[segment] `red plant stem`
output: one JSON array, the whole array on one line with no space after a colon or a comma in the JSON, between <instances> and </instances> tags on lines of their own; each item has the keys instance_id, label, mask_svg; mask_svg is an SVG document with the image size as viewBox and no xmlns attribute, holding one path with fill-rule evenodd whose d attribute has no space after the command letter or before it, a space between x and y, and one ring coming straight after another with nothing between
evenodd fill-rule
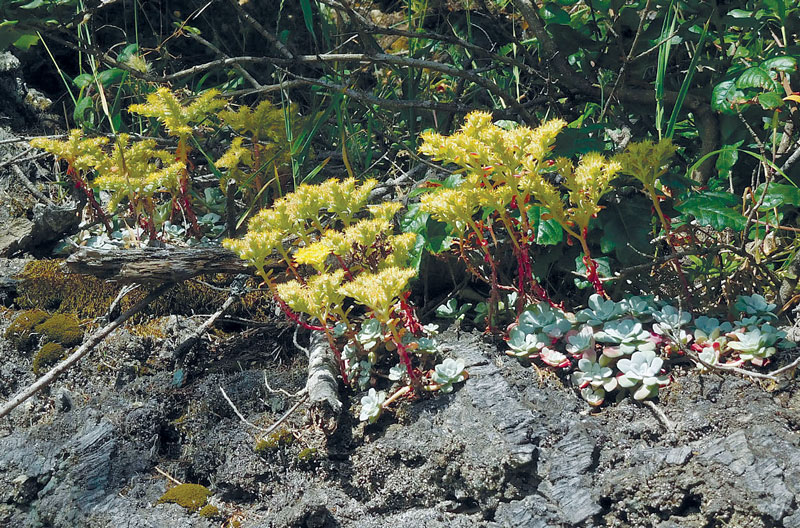
<instances>
[{"instance_id":1,"label":"red plant stem","mask_svg":"<svg viewBox=\"0 0 800 528\"><path fill-rule=\"evenodd\" d=\"M277 295L274 295L275 300L276 300L288 318L305 329L313 331L326 331L327 326L322 326L312 325L301 320L297 314Z\"/></svg>"},{"instance_id":2,"label":"red plant stem","mask_svg":"<svg viewBox=\"0 0 800 528\"><path fill-rule=\"evenodd\" d=\"M189 185L188 174L181 175L179 201L186 215L190 222L193 234L198 238L202 237L202 233L195 214L191 205L189 194Z\"/></svg>"},{"instance_id":3,"label":"red plant stem","mask_svg":"<svg viewBox=\"0 0 800 528\"><path fill-rule=\"evenodd\" d=\"M345 263L341 256L337 255L335 255L337 260L344 271L347 279L352 281L354 278L349 268Z\"/></svg>"},{"instance_id":4,"label":"red plant stem","mask_svg":"<svg viewBox=\"0 0 800 528\"><path fill-rule=\"evenodd\" d=\"M103 223L109 235L111 235L112 231L108 217L105 213L95 197L93 191L77 173L73 167L69 166L67 170L67 175L70 176L76 189L80 191L85 195L90 206L97 216L99 220Z\"/></svg>"},{"instance_id":5,"label":"red plant stem","mask_svg":"<svg viewBox=\"0 0 800 528\"><path fill-rule=\"evenodd\" d=\"M667 242L670 248L672 255L677 255L677 250L671 236L671 228L669 218L664 215L660 205L658 196L653 188L649 188L648 191L655 210L660 220L665 233ZM678 274L690 307L692 306L692 298L687 280L678 259L674 258L672 261Z\"/></svg>"},{"instance_id":6,"label":"red plant stem","mask_svg":"<svg viewBox=\"0 0 800 528\"><path fill-rule=\"evenodd\" d=\"M410 291L407 291L400 299L400 305L403 317L404 326L415 336L419 337L423 332L423 328L412 307L409 302Z\"/></svg>"},{"instance_id":7,"label":"red plant stem","mask_svg":"<svg viewBox=\"0 0 800 528\"><path fill-rule=\"evenodd\" d=\"M584 252L583 261L586 268L587 279L593 286L596 292L604 298L607 299L609 298L603 287L597 272L597 266L595 261L591 257L587 242L588 231L588 227L583 227L580 232L579 240L581 244L583 252Z\"/></svg>"}]
</instances>

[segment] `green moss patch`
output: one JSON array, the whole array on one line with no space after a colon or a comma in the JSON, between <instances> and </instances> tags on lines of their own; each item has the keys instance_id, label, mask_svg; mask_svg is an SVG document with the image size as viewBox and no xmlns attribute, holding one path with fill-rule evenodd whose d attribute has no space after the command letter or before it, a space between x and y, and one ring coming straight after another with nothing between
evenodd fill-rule
<instances>
[{"instance_id":1,"label":"green moss patch","mask_svg":"<svg viewBox=\"0 0 800 528\"><path fill-rule=\"evenodd\" d=\"M8 339L20 350L24 350L31 346L35 339L34 328L48 318L48 313L39 309L34 309L21 312L6 330L4 335Z\"/></svg>"},{"instance_id":2,"label":"green moss patch","mask_svg":"<svg viewBox=\"0 0 800 528\"><path fill-rule=\"evenodd\" d=\"M42 346L34 357L32 368L35 375L39 375L54 365L65 356L65 350L63 346L57 343L49 342Z\"/></svg>"},{"instance_id":3,"label":"green moss patch","mask_svg":"<svg viewBox=\"0 0 800 528\"><path fill-rule=\"evenodd\" d=\"M268 437L257 442L254 449L257 454L265 454L271 451L273 451L281 447L290 445L294 442L294 437L288 429L284 428L281 428L270 434Z\"/></svg>"},{"instance_id":4,"label":"green moss patch","mask_svg":"<svg viewBox=\"0 0 800 528\"><path fill-rule=\"evenodd\" d=\"M197 484L184 483L169 489L157 502L158 504L165 503L172 503L177 504L192 512L196 512L202 508L211 494L210 490L204 486Z\"/></svg>"},{"instance_id":5,"label":"green moss patch","mask_svg":"<svg viewBox=\"0 0 800 528\"><path fill-rule=\"evenodd\" d=\"M215 505L208 504L202 508L198 513L199 516L206 518L216 518L219 514L219 510Z\"/></svg>"},{"instance_id":6,"label":"green moss patch","mask_svg":"<svg viewBox=\"0 0 800 528\"><path fill-rule=\"evenodd\" d=\"M83 338L83 331L80 327L80 322L74 315L68 314L56 314L48 319L36 326L36 331L44 335L47 340L59 343L66 347L70 347L80 344Z\"/></svg>"}]
</instances>

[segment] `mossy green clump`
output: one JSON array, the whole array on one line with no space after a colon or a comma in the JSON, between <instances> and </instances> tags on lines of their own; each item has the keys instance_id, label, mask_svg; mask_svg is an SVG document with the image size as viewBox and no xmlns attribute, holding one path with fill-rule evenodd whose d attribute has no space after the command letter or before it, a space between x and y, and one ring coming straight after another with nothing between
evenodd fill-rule
<instances>
[{"instance_id":1,"label":"mossy green clump","mask_svg":"<svg viewBox=\"0 0 800 528\"><path fill-rule=\"evenodd\" d=\"M47 341L52 341L61 344L66 347L70 347L80 344L83 338L83 331L80 326L80 322L77 317L71 314L56 314L34 327L36 331L42 334Z\"/></svg>"},{"instance_id":2,"label":"mossy green clump","mask_svg":"<svg viewBox=\"0 0 800 528\"><path fill-rule=\"evenodd\" d=\"M298 453L297 457L298 461L305 463L312 462L317 458L318 452L317 448L305 448Z\"/></svg>"},{"instance_id":3,"label":"mossy green clump","mask_svg":"<svg viewBox=\"0 0 800 528\"><path fill-rule=\"evenodd\" d=\"M198 515L205 518L216 518L219 514L219 509L215 506L211 504L208 504L198 511Z\"/></svg>"},{"instance_id":4,"label":"mossy green clump","mask_svg":"<svg viewBox=\"0 0 800 528\"><path fill-rule=\"evenodd\" d=\"M258 441L254 449L257 454L264 454L284 446L288 446L292 444L294 440L294 437L288 429L284 428L280 428L272 433L266 438Z\"/></svg>"},{"instance_id":5,"label":"mossy green clump","mask_svg":"<svg viewBox=\"0 0 800 528\"><path fill-rule=\"evenodd\" d=\"M34 374L38 376L50 367L54 365L64 356L65 350L63 346L57 343L52 342L48 342L41 347L34 357L32 368Z\"/></svg>"},{"instance_id":6,"label":"mossy green clump","mask_svg":"<svg viewBox=\"0 0 800 528\"><path fill-rule=\"evenodd\" d=\"M202 508L206 503L208 498L211 494L210 490L204 486L197 484L184 483L171 488L157 501L158 504L165 503L172 503L177 504L192 512L196 512Z\"/></svg>"},{"instance_id":7,"label":"mossy green clump","mask_svg":"<svg viewBox=\"0 0 800 528\"><path fill-rule=\"evenodd\" d=\"M41 309L34 309L21 312L6 330L4 336L8 339L20 350L24 350L31 346L35 339L34 328L48 318L49 314Z\"/></svg>"},{"instance_id":8,"label":"mossy green clump","mask_svg":"<svg viewBox=\"0 0 800 528\"><path fill-rule=\"evenodd\" d=\"M80 317L93 318L104 315L120 287L93 277L68 273L62 268L63 260L54 260L38 260L29 262L21 273L16 277L19 281L17 286L18 292L17 303L24 308L33 308L38 307L54 311L74 313Z\"/></svg>"}]
</instances>

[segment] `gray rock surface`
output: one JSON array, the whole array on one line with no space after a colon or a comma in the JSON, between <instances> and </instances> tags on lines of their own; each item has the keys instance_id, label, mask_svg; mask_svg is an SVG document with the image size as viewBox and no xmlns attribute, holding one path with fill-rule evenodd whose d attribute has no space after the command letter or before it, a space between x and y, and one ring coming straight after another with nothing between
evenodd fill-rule
<instances>
[{"instance_id":1,"label":"gray rock surface","mask_svg":"<svg viewBox=\"0 0 800 528\"><path fill-rule=\"evenodd\" d=\"M173 384L174 359L169 352L197 322L174 317L164 319L162 338L143 338L124 331L105 343L79 367L0 424L0 526L102 527L218 526L225 519L238 519L243 527L532 527L696 527L718 526L795 528L799 526L800 462L800 394L794 382L769 393L750 381L729 376L677 372L675 382L663 392L658 404L677 428L668 432L647 407L628 401L591 412L569 386L552 374L542 374L505 357L473 335L445 334L450 354L464 359L471 377L452 394L399 405L371 425L358 423L358 395L350 395L335 434L325 443L297 412L285 424L293 440L259 452L253 450L260 432L242 423L218 390L221 386L242 414L258 427L267 427L293 403L292 397L267 391L263 379L291 393L303 387L305 371L304 357L282 365L262 353L280 343L263 336L226 348L225 342L194 347L182 386ZM169 484L156 467L181 481L208 485L223 516L208 521L173 504L156 504ZM0 394L3 398L31 381L30 358L0 339L0 353L4 358ZM3 315L0 331L9 323ZM236 358L251 358L239 366Z\"/></svg>"}]
</instances>

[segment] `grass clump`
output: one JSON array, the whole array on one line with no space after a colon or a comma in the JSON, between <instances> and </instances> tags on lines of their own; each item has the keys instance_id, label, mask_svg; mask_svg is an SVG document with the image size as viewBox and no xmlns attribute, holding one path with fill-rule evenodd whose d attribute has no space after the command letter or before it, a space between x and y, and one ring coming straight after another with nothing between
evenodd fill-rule
<instances>
[{"instance_id":1,"label":"grass clump","mask_svg":"<svg viewBox=\"0 0 800 528\"><path fill-rule=\"evenodd\" d=\"M76 316L69 314L56 314L36 326L36 331L44 335L47 341L53 341L67 347L75 346L81 343L83 338L83 331L80 327L80 322Z\"/></svg>"},{"instance_id":2,"label":"grass clump","mask_svg":"<svg viewBox=\"0 0 800 528\"><path fill-rule=\"evenodd\" d=\"M178 504L191 512L197 512L205 505L208 498L211 494L210 490L204 486L198 484L184 483L171 488L157 501L157 504L168 503Z\"/></svg>"},{"instance_id":3,"label":"grass clump","mask_svg":"<svg viewBox=\"0 0 800 528\"><path fill-rule=\"evenodd\" d=\"M34 328L48 318L49 314L41 309L32 309L21 312L6 330L4 336L12 342L18 349L23 350L29 348L33 343L35 339Z\"/></svg>"},{"instance_id":4,"label":"grass clump","mask_svg":"<svg viewBox=\"0 0 800 528\"><path fill-rule=\"evenodd\" d=\"M32 368L34 374L38 376L62 359L64 355L65 350L63 346L57 343L52 342L48 342L40 348L34 357Z\"/></svg>"}]
</instances>

